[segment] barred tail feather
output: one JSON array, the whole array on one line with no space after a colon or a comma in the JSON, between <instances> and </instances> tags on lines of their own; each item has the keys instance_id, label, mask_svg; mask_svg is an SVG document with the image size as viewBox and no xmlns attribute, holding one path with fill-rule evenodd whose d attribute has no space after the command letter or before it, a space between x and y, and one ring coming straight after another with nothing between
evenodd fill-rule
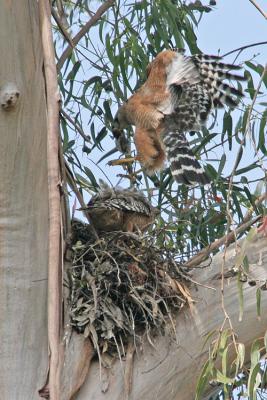
<instances>
[{"instance_id":1,"label":"barred tail feather","mask_svg":"<svg viewBox=\"0 0 267 400\"><path fill-rule=\"evenodd\" d=\"M244 76L239 75L229 72L231 70L239 70L242 68L238 65L228 64L218 61L219 57L209 56L200 54L192 56L192 59L199 72L203 82L210 96L214 106L217 107L223 106L224 103L231 107L235 107L238 104L239 100L243 95L242 91L239 90L223 82L224 79L236 81L237 82L247 80Z\"/></svg>"},{"instance_id":2,"label":"barred tail feather","mask_svg":"<svg viewBox=\"0 0 267 400\"><path fill-rule=\"evenodd\" d=\"M210 183L210 180L197 160L189 146L189 144L184 133L176 132L167 132L162 139L164 144L168 160L169 160L170 164L171 171L174 178L178 183L182 183L188 185L192 185L199 184L204 185Z\"/></svg>"}]
</instances>

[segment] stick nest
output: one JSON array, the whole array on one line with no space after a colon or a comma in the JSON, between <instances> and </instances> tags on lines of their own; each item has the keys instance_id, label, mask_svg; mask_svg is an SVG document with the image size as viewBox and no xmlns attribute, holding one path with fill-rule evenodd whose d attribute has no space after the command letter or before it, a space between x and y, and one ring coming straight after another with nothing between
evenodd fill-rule
<instances>
[{"instance_id":1,"label":"stick nest","mask_svg":"<svg viewBox=\"0 0 267 400\"><path fill-rule=\"evenodd\" d=\"M99 354L100 350L105 351L120 347L131 337L140 338L145 334L151 342L151 336L159 332L163 332L166 326L174 326L172 319L172 313L182 308L191 298L188 288L190 281L188 274L179 267L172 250L158 246L156 242L155 234L140 235L124 232L116 232L106 233L95 241L90 233L89 225L75 220L72 225L72 249L73 255L72 266L69 271L70 285L70 317L72 326L86 337L90 337Z\"/></svg>"}]
</instances>

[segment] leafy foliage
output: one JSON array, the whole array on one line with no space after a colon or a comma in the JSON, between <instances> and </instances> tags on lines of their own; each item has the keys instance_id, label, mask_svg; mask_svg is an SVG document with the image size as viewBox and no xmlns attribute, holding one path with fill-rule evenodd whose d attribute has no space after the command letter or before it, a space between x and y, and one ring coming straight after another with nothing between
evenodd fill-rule
<instances>
[{"instance_id":1,"label":"leafy foliage","mask_svg":"<svg viewBox=\"0 0 267 400\"><path fill-rule=\"evenodd\" d=\"M252 343L250 354L250 368L245 367L245 359L249 357L245 352L245 347L243 343L237 343L231 331L227 329L218 333L216 338L216 332L213 332L213 340L210 347L210 358L205 364L199 377L195 400L201 399L208 382L213 381L214 383L223 385L223 390L208 400L247 399L254 400L265 399L267 394L266 385L267 372L266 355L267 349L265 344L265 337L257 339Z\"/></svg>"},{"instance_id":2,"label":"leafy foliage","mask_svg":"<svg viewBox=\"0 0 267 400\"><path fill-rule=\"evenodd\" d=\"M195 53L200 51L194 31L206 9L194 7L194 3L187 6L181 1L142 1L138 2L120 1L113 6L80 41L59 72L59 83L62 95L62 129L64 154L73 172L79 191L92 193L97 190L99 178L110 180L113 185L127 186L134 183L140 186L162 211L161 225L165 224L167 237L176 242L180 252L186 259L224 234L227 223L227 200L231 191L230 206L233 224L242 222L245 210L254 207L256 196L253 192L254 182L263 178L265 173L262 162L266 154L265 142L266 112L260 104L253 111L248 122L250 107L245 99L239 110L233 113L228 109L212 118L209 127L191 138L191 144L197 154L203 159L207 158L206 168L214 183L208 188L197 188L189 189L183 186L178 187L173 181L169 169L150 177L143 172L132 178L139 165L127 168L107 166L107 161L121 156L117 151L109 133L116 108L144 81L147 62L164 48L175 47L187 47L189 52ZM74 5L69 1L66 11L72 32L77 32L84 24L85 18L93 12L84 1L79 1ZM245 90L250 100L254 96L257 77L262 74L263 67L251 59L246 64L248 81ZM233 174L234 180L230 191L229 182L231 174L231 165L238 152L239 157ZM127 134L133 153L132 132L130 128ZM61 52L60 37L56 35L57 52ZM251 142L255 151L255 155L251 155ZM255 207L255 213L262 211Z\"/></svg>"}]
</instances>

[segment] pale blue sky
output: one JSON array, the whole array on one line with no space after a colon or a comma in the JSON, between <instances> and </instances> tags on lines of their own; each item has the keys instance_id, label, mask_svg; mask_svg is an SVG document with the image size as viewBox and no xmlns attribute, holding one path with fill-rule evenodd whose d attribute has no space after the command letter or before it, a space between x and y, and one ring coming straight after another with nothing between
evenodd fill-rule
<instances>
[{"instance_id":1,"label":"pale blue sky","mask_svg":"<svg viewBox=\"0 0 267 400\"><path fill-rule=\"evenodd\" d=\"M218 0L217 5L212 12L205 14L196 33L198 40L198 44L203 52L216 54L220 48L222 54L245 45L257 42L267 41L267 22L257 9L251 4L249 0ZM252 48L241 54L240 59L244 59L248 56L252 56L255 54L262 53L258 60L264 65L267 61L267 45ZM257 2L267 13L267 0L257 0Z\"/></svg>"}]
</instances>

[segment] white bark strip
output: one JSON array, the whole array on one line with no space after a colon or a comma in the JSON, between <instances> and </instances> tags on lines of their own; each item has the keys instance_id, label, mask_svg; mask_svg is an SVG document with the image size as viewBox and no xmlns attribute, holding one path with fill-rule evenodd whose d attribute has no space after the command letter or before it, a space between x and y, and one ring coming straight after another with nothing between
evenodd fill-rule
<instances>
[{"instance_id":1,"label":"white bark strip","mask_svg":"<svg viewBox=\"0 0 267 400\"><path fill-rule=\"evenodd\" d=\"M50 2L47 0L39 0L40 18L42 40L44 56L44 66L47 100L47 111L48 131L47 144L48 176L49 204L49 252L48 275L48 336L50 353L49 376L49 384L50 400L60 400L60 326L61 308L62 274L61 270L60 239L61 230L60 189L59 156L58 146L59 128L59 94L57 82L57 75L55 61L55 56L52 33Z\"/></svg>"}]
</instances>

